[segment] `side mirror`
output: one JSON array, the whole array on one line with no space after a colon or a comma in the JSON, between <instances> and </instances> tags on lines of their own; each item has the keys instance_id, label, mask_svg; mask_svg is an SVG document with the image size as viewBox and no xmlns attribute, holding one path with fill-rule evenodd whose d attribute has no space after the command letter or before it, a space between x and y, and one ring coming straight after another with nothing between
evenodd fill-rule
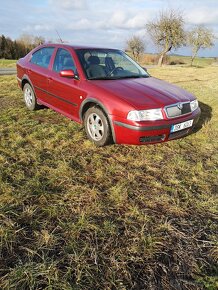
<instances>
[{"instance_id":1,"label":"side mirror","mask_svg":"<svg viewBox=\"0 0 218 290\"><path fill-rule=\"evenodd\" d=\"M143 68L145 72L147 72L147 68L145 67L141 67Z\"/></svg>"},{"instance_id":2,"label":"side mirror","mask_svg":"<svg viewBox=\"0 0 218 290\"><path fill-rule=\"evenodd\" d=\"M73 70L69 69L70 70L64 70L60 71L60 76L62 77L71 78L75 78L76 75L75 74Z\"/></svg>"}]
</instances>

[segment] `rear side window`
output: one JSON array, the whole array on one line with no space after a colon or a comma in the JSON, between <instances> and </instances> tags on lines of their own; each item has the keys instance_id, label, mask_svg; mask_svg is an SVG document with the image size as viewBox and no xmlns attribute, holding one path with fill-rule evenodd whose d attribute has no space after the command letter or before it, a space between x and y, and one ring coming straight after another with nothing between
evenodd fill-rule
<instances>
[{"instance_id":1,"label":"rear side window","mask_svg":"<svg viewBox=\"0 0 218 290\"><path fill-rule=\"evenodd\" d=\"M76 68L75 64L71 55L67 50L60 48L59 48L56 55L54 63L53 68L54 71L59 72L62 70L74 70L72 71L76 72Z\"/></svg>"},{"instance_id":2,"label":"rear side window","mask_svg":"<svg viewBox=\"0 0 218 290\"><path fill-rule=\"evenodd\" d=\"M45 68L48 68L51 57L53 53L54 49L53 47L46 47L42 48L33 53L32 57L30 61L32 63Z\"/></svg>"}]
</instances>

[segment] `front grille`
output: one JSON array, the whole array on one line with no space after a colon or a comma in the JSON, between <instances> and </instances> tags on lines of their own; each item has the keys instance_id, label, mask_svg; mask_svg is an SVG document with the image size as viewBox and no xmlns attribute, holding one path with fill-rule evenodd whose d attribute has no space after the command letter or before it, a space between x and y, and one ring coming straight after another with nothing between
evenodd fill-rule
<instances>
[{"instance_id":1,"label":"front grille","mask_svg":"<svg viewBox=\"0 0 218 290\"><path fill-rule=\"evenodd\" d=\"M177 117L188 114L189 113L191 113L191 109L190 102L185 102L187 103L179 103L166 107L165 108L166 113L168 118L172 118Z\"/></svg>"},{"instance_id":2,"label":"front grille","mask_svg":"<svg viewBox=\"0 0 218 290\"><path fill-rule=\"evenodd\" d=\"M154 136L143 136L139 138L139 141L142 143L150 142L154 142L163 141L165 139L166 135L158 135Z\"/></svg>"}]
</instances>

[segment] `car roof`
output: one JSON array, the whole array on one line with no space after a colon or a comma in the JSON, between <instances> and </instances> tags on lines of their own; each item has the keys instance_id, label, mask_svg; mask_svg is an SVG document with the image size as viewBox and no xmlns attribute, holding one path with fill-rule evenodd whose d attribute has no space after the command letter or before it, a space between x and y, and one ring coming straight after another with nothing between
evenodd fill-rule
<instances>
[{"instance_id":1,"label":"car roof","mask_svg":"<svg viewBox=\"0 0 218 290\"><path fill-rule=\"evenodd\" d=\"M46 43L40 46L44 47L51 46L52 46L64 48L65 46L65 48L80 49L100 49L105 50L103 49L112 50L119 50L119 49L104 47L93 46L81 45L68 44L62 43Z\"/></svg>"}]
</instances>

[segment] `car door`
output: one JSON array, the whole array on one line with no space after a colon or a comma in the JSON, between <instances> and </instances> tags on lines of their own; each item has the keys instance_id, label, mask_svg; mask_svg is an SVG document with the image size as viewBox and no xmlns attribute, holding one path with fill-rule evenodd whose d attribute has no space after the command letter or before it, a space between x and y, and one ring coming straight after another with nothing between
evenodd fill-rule
<instances>
[{"instance_id":1,"label":"car door","mask_svg":"<svg viewBox=\"0 0 218 290\"><path fill-rule=\"evenodd\" d=\"M33 86L38 100L39 100L43 101L41 102L47 104L48 98L47 100L48 94L47 96L48 82L47 78L48 76L48 69L51 57L54 51L54 47L43 47L33 53L29 62L29 66L27 69L27 74Z\"/></svg>"},{"instance_id":2,"label":"car door","mask_svg":"<svg viewBox=\"0 0 218 290\"><path fill-rule=\"evenodd\" d=\"M67 70L72 70L77 75L77 69L75 63L71 54L67 49L62 48L58 48L54 60L53 66L48 79L48 84L49 104L56 110L60 112L74 120L79 121L79 116L78 112L79 108L79 104L81 103L81 96L83 93L80 87L80 82L79 77L72 78L60 76L60 71Z\"/></svg>"}]
</instances>

